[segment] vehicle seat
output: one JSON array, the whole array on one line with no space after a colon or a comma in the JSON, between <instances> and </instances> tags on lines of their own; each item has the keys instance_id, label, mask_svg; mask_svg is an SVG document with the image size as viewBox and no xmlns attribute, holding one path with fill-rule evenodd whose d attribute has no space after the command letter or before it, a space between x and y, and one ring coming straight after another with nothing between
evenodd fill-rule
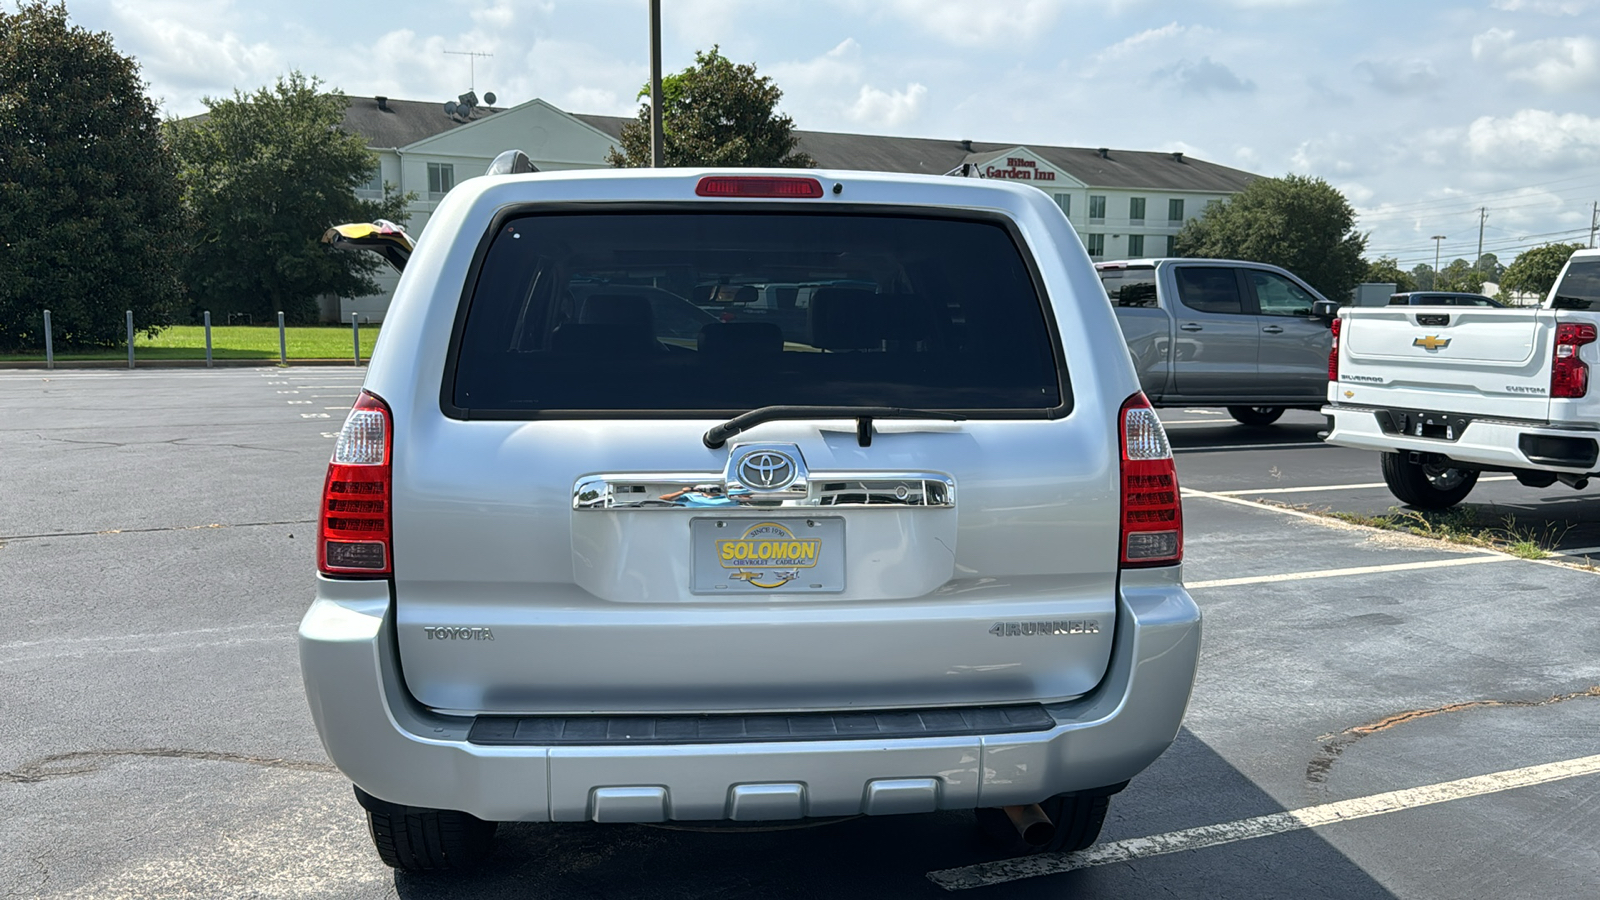
<instances>
[{"instance_id":1,"label":"vehicle seat","mask_svg":"<svg viewBox=\"0 0 1600 900\"><path fill-rule=\"evenodd\" d=\"M778 325L761 322L731 322L705 325L700 331L697 340L697 351L710 360L736 359L741 360L775 356L783 351L783 334Z\"/></svg>"},{"instance_id":2,"label":"vehicle seat","mask_svg":"<svg viewBox=\"0 0 1600 900\"><path fill-rule=\"evenodd\" d=\"M648 298L634 294L594 294L584 299L580 308L577 322L558 325L551 333L551 350L558 353L609 356L636 356L666 351L654 335L653 315Z\"/></svg>"}]
</instances>

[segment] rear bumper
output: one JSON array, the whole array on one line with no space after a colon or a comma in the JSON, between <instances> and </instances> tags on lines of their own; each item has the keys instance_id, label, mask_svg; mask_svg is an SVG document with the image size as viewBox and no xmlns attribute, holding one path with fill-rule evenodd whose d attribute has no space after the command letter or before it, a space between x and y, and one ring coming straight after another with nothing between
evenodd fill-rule
<instances>
[{"instance_id":1,"label":"rear bumper","mask_svg":"<svg viewBox=\"0 0 1600 900\"><path fill-rule=\"evenodd\" d=\"M1578 474L1587 474L1595 469L1594 449L1600 445L1600 430L1551 427L1528 423L1478 419L1471 421L1455 441L1385 432L1379 424L1377 408L1330 405L1321 410L1333 423L1326 442L1342 446L1386 452L1416 452L1442 455L1467 466L1494 469L1519 469Z\"/></svg>"},{"instance_id":2,"label":"rear bumper","mask_svg":"<svg viewBox=\"0 0 1600 900\"><path fill-rule=\"evenodd\" d=\"M400 682L387 583L318 579L317 597L301 622L299 637L302 673L315 725L333 763L367 793L398 804L460 810L493 821L557 821L770 820L814 816L905 813L1034 802L1062 792L1093 790L1127 781L1154 761L1175 738L1193 685L1200 643L1200 613L1173 569L1125 572L1110 665L1103 683L1082 699L1046 707L1055 725L1021 734L631 746L488 746L467 741L472 718L438 716L417 705Z\"/></svg>"}]
</instances>

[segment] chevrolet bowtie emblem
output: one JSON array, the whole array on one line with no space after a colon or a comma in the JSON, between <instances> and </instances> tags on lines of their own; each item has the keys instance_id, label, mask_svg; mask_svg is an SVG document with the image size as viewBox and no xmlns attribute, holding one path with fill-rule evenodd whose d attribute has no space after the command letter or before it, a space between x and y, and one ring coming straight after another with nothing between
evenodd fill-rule
<instances>
[{"instance_id":1,"label":"chevrolet bowtie emblem","mask_svg":"<svg viewBox=\"0 0 1600 900\"><path fill-rule=\"evenodd\" d=\"M1422 347L1430 351L1441 349L1447 347L1452 340L1448 338L1442 339L1433 335L1429 335L1414 340L1413 346L1418 347Z\"/></svg>"}]
</instances>

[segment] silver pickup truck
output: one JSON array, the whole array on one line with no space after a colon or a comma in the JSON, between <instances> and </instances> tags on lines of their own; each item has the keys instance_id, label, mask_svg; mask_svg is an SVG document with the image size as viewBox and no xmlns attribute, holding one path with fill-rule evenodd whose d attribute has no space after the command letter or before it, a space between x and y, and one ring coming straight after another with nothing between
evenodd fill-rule
<instances>
[{"instance_id":1,"label":"silver pickup truck","mask_svg":"<svg viewBox=\"0 0 1600 900\"><path fill-rule=\"evenodd\" d=\"M1096 839L1111 796L1159 756L1176 736L1196 674L1201 614L1183 587L1181 503L1170 446L1140 387L1089 259L1062 213L1042 192L1001 182L848 172L662 169L491 176L463 181L444 199L409 257L359 398L339 433L322 496L314 600L299 629L302 672L313 718L329 757L354 783L381 859L400 869L432 872L483 859L499 822L758 822L964 809L1016 849L1078 850ZM739 308L685 330L676 312L727 302Z\"/></svg>"},{"instance_id":2,"label":"silver pickup truck","mask_svg":"<svg viewBox=\"0 0 1600 900\"><path fill-rule=\"evenodd\" d=\"M1096 265L1131 353L1142 388L1154 406L1226 407L1235 420L1247 425L1267 425L1277 420L1286 408L1319 409L1327 396L1330 317L1316 317L1312 306L1325 298L1288 271L1271 265L1246 261L1178 258L1105 262Z\"/></svg>"}]
</instances>

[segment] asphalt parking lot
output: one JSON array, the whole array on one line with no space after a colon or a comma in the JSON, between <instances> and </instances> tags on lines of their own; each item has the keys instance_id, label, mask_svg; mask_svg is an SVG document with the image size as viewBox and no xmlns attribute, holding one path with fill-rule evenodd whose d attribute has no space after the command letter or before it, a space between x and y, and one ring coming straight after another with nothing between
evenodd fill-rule
<instances>
[{"instance_id":1,"label":"asphalt parking lot","mask_svg":"<svg viewBox=\"0 0 1600 900\"><path fill-rule=\"evenodd\" d=\"M360 383L361 369L0 373L0 728L0 897L146 897L929 897L970 889L994 897L1575 897L1600 895L1600 612L1600 574L1550 560L1533 561L1348 525L1306 512L1316 508L1381 513L1393 505L1371 454L1318 444L1321 416L1292 412L1276 427L1251 431L1212 411L1166 410L1186 498L1186 582L1208 618L1200 674L1184 729L1172 749L1113 801L1100 844L1081 855L1003 860L977 836L968 813L858 819L777 830L506 825L497 858L481 873L443 878L397 876L377 862L347 782L325 762L301 692L293 632L310 596L315 506L333 434ZM1579 561L1600 542L1600 493L1484 481L1470 500L1561 529L1558 547Z\"/></svg>"}]
</instances>

